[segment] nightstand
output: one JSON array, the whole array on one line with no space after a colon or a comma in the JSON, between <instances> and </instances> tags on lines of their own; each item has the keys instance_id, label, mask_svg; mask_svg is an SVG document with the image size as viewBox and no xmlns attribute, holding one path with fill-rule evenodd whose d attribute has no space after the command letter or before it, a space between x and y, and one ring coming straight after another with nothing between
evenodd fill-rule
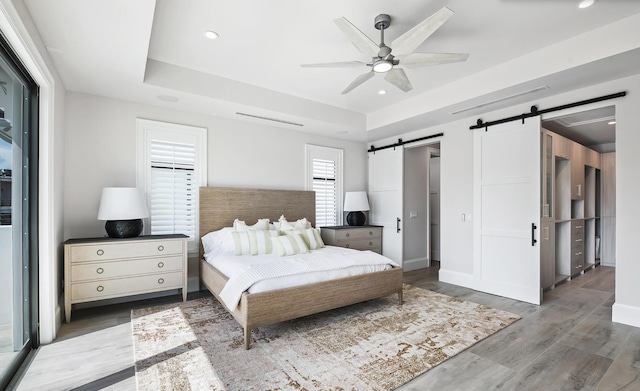
<instances>
[{"instance_id":1,"label":"nightstand","mask_svg":"<svg viewBox=\"0 0 640 391\"><path fill-rule=\"evenodd\" d=\"M64 243L65 257L65 312L66 322L70 323L72 305L80 303L175 289L181 289L184 302L187 296L187 235L151 235L132 238L117 239L111 238L69 239Z\"/></svg>"},{"instance_id":2,"label":"nightstand","mask_svg":"<svg viewBox=\"0 0 640 391\"><path fill-rule=\"evenodd\" d=\"M350 248L358 250L370 250L380 254L382 253L382 227L369 225L361 226L350 226L341 226L321 227L321 235L324 242L327 245Z\"/></svg>"}]
</instances>

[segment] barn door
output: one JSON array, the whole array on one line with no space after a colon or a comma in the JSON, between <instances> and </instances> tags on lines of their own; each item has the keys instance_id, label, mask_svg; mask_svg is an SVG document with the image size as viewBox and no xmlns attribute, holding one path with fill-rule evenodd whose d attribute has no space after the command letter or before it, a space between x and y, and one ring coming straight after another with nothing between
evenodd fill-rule
<instances>
[{"instance_id":1,"label":"barn door","mask_svg":"<svg viewBox=\"0 0 640 391\"><path fill-rule=\"evenodd\" d=\"M368 154L369 184L369 192L370 214L369 221L371 225L378 225L383 227L382 240L382 250L384 255L402 265L403 257L403 237L402 224L403 200L403 147L397 147L377 151Z\"/></svg>"},{"instance_id":2,"label":"barn door","mask_svg":"<svg viewBox=\"0 0 640 391\"><path fill-rule=\"evenodd\" d=\"M538 242L540 229L540 117L527 118L525 122L517 121L474 131L474 273L476 289L482 291L536 304L541 303L540 274L540 246Z\"/></svg>"}]
</instances>

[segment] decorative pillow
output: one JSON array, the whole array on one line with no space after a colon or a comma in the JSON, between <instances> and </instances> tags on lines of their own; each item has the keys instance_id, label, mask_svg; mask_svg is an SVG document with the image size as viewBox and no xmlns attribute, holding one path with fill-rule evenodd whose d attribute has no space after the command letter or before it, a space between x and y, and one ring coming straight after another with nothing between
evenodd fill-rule
<instances>
[{"instance_id":1,"label":"decorative pillow","mask_svg":"<svg viewBox=\"0 0 640 391\"><path fill-rule=\"evenodd\" d=\"M311 225L305 217L294 222L290 222L286 220L283 214L279 219L279 221L274 224L276 228L282 231L297 230L303 230L311 227Z\"/></svg>"},{"instance_id":2,"label":"decorative pillow","mask_svg":"<svg viewBox=\"0 0 640 391\"><path fill-rule=\"evenodd\" d=\"M273 251L273 246L271 238L278 236L279 232L274 230L251 230L247 232L249 238L250 250L250 254L253 255L271 254Z\"/></svg>"},{"instance_id":3,"label":"decorative pillow","mask_svg":"<svg viewBox=\"0 0 640 391\"><path fill-rule=\"evenodd\" d=\"M210 232L205 235L201 238L204 250L204 254L209 255L215 255L222 252L229 252L234 250L234 242L231 233L234 229L231 227L226 227L219 230Z\"/></svg>"},{"instance_id":4,"label":"decorative pillow","mask_svg":"<svg viewBox=\"0 0 640 391\"><path fill-rule=\"evenodd\" d=\"M284 232L288 235L299 234L305 242L305 243L310 250L314 250L326 247L321 237L320 230L316 228L308 228L301 230L292 230Z\"/></svg>"},{"instance_id":5,"label":"decorative pillow","mask_svg":"<svg viewBox=\"0 0 640 391\"><path fill-rule=\"evenodd\" d=\"M257 223L249 227L245 222L235 218L233 225L234 230L238 232L243 232L251 230L269 230L269 219L258 219Z\"/></svg>"},{"instance_id":6,"label":"decorative pillow","mask_svg":"<svg viewBox=\"0 0 640 391\"><path fill-rule=\"evenodd\" d=\"M239 232L230 232L233 239L234 245L234 249L235 255L247 255L251 253L251 247L250 242L249 231Z\"/></svg>"},{"instance_id":7,"label":"decorative pillow","mask_svg":"<svg viewBox=\"0 0 640 391\"><path fill-rule=\"evenodd\" d=\"M302 237L299 233L293 233L288 235L276 236L271 238L273 245L274 251L281 256L289 255L293 255L301 253L308 253L309 251L307 246Z\"/></svg>"}]
</instances>

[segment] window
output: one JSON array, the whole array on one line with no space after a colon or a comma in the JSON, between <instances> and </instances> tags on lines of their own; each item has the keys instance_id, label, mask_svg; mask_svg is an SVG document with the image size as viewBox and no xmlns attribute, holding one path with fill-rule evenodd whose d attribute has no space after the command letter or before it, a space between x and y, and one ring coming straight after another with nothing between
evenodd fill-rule
<instances>
[{"instance_id":1,"label":"window","mask_svg":"<svg viewBox=\"0 0 640 391\"><path fill-rule=\"evenodd\" d=\"M176 234L184 234L189 236L189 251L197 252L199 239L198 224L198 199L200 186L206 186L206 129L168 123L138 119L138 186L144 190L147 197L150 217L145 226L144 233L153 235Z\"/></svg>"},{"instance_id":2,"label":"window","mask_svg":"<svg viewBox=\"0 0 640 391\"><path fill-rule=\"evenodd\" d=\"M342 225L342 191L343 151L339 149L310 145L306 145L306 167L307 177L306 186L307 190L312 190L316 192L316 227Z\"/></svg>"}]
</instances>

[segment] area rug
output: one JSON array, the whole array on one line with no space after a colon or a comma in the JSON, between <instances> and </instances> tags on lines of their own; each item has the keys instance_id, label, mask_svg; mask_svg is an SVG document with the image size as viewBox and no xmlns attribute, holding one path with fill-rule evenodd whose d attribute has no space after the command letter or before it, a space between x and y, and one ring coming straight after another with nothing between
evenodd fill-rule
<instances>
[{"instance_id":1,"label":"area rug","mask_svg":"<svg viewBox=\"0 0 640 391\"><path fill-rule=\"evenodd\" d=\"M519 316L427 290L404 285L404 305L399 306L394 295L254 330L250 350L244 350L242 328L213 297L131 311L137 387L141 390L392 390L519 319Z\"/></svg>"}]
</instances>

